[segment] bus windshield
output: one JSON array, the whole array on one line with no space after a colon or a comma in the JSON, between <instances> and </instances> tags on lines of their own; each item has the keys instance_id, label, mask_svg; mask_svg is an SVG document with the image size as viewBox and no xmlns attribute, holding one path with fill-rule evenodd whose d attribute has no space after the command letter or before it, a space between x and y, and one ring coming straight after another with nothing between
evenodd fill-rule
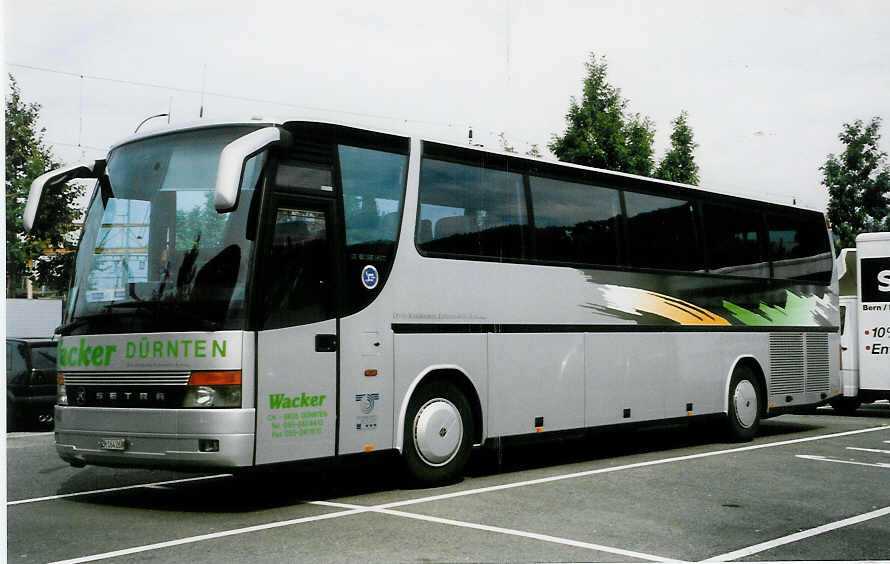
<instances>
[{"instance_id":1,"label":"bus windshield","mask_svg":"<svg viewBox=\"0 0 890 564\"><path fill-rule=\"evenodd\" d=\"M214 183L220 153L227 143L254 130L256 126L230 126L177 133L143 139L117 147L109 154L107 170L112 196L106 197L97 189L87 215L78 254L63 333L73 334L231 329L243 328L245 321L245 293L248 260L254 243L247 237L247 219L256 184L266 156L263 152L248 161L244 174L239 206L234 211L220 215L214 207Z\"/></svg>"}]
</instances>

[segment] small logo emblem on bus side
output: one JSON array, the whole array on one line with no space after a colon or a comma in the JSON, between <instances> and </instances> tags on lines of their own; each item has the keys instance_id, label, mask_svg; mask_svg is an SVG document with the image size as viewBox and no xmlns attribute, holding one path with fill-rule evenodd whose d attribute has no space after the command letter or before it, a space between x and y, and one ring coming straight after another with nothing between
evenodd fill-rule
<instances>
[{"instance_id":1,"label":"small logo emblem on bus side","mask_svg":"<svg viewBox=\"0 0 890 564\"><path fill-rule=\"evenodd\" d=\"M362 270L361 277L363 285L368 289L374 289L377 285L379 280L378 271L374 266L370 265L366 265Z\"/></svg>"},{"instance_id":2,"label":"small logo emblem on bus side","mask_svg":"<svg viewBox=\"0 0 890 564\"><path fill-rule=\"evenodd\" d=\"M361 412L367 415L371 413L374 409L375 401L380 399L379 393L371 393L367 394L356 394L356 400L359 404Z\"/></svg>"}]
</instances>

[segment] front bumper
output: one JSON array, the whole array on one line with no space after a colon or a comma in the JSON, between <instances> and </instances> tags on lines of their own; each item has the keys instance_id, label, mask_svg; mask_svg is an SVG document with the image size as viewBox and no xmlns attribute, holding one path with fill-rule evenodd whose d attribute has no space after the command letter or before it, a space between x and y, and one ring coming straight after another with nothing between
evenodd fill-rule
<instances>
[{"instance_id":1,"label":"front bumper","mask_svg":"<svg viewBox=\"0 0 890 564\"><path fill-rule=\"evenodd\" d=\"M79 466L85 464L155 468L234 468L252 466L254 462L255 409L225 409L209 410L187 409L126 409L55 406L55 439L57 452L63 460ZM100 439L125 439L125 450L105 450L99 447ZM201 439L218 441L218 452L201 452L198 445Z\"/></svg>"}]
</instances>

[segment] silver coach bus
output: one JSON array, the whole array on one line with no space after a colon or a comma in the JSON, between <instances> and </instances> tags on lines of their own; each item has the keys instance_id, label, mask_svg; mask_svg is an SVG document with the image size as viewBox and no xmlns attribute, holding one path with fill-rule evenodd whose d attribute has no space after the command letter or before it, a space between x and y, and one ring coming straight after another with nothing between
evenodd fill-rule
<instances>
[{"instance_id":1,"label":"silver coach bus","mask_svg":"<svg viewBox=\"0 0 890 564\"><path fill-rule=\"evenodd\" d=\"M839 393L837 282L829 233L823 214L624 174L314 121L203 124L135 136L112 147L105 159L47 173L34 181L25 215L26 228L34 224L43 187L75 178L97 178L80 243L59 341L56 448L70 464L197 468L238 468L390 449L399 450L410 475L424 484L442 483L460 477L472 446L494 438L720 414L735 439L751 439L762 418L828 401Z\"/></svg>"}]
</instances>

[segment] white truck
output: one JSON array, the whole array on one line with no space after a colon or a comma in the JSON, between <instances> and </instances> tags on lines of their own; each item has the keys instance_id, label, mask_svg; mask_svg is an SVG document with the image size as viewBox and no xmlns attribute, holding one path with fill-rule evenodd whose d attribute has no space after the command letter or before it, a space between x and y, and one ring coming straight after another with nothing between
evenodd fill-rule
<instances>
[{"instance_id":1,"label":"white truck","mask_svg":"<svg viewBox=\"0 0 890 564\"><path fill-rule=\"evenodd\" d=\"M843 249L838 259L839 290L841 313L841 371L842 395L832 400L831 404L837 411L852 412L862 404L890 398L890 232L860 234L856 238L856 248Z\"/></svg>"}]
</instances>

